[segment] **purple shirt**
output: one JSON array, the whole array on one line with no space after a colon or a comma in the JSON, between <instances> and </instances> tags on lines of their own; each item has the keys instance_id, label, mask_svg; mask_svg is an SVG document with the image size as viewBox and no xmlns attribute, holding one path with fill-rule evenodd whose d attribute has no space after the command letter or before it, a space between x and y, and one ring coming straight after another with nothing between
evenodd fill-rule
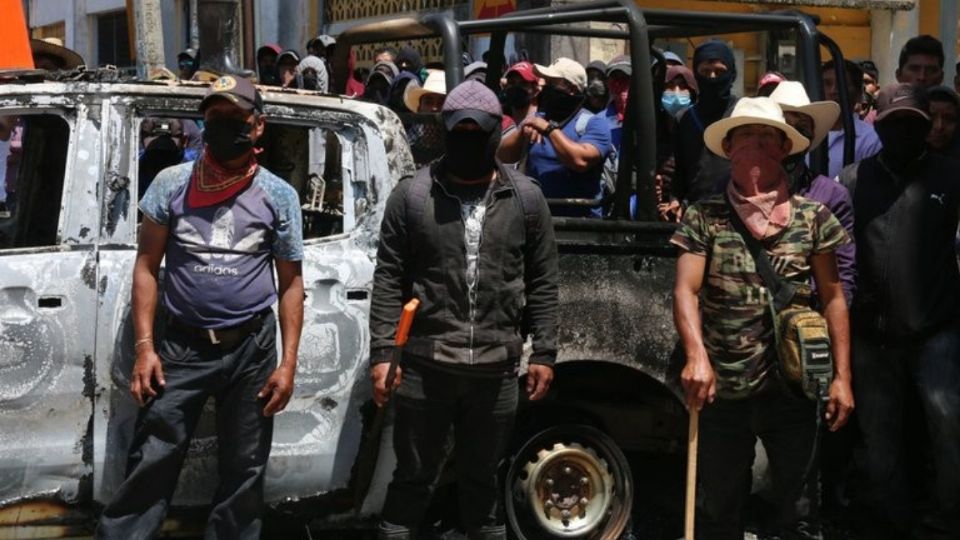
<instances>
[{"instance_id":1,"label":"purple shirt","mask_svg":"<svg viewBox=\"0 0 960 540\"><path fill-rule=\"evenodd\" d=\"M852 205L852 200L847 189L835 180L822 175L815 178L807 188L799 190L798 194L806 198L819 202L828 208L840 222L847 232L852 241L854 237L854 215ZM850 242L838 248L836 252L837 261L841 282L848 306L851 302L855 291L855 281L856 273L855 262L856 248L854 243Z\"/></svg>"},{"instance_id":2,"label":"purple shirt","mask_svg":"<svg viewBox=\"0 0 960 540\"><path fill-rule=\"evenodd\" d=\"M854 162L858 162L877 154L882 149L882 144L873 126L865 122L854 114L855 143L854 150ZM844 136L843 129L835 131L830 131L827 138L829 162L828 167L828 177L837 178L843 168Z\"/></svg>"},{"instance_id":3,"label":"purple shirt","mask_svg":"<svg viewBox=\"0 0 960 540\"><path fill-rule=\"evenodd\" d=\"M166 269L163 296L164 305L175 317L192 326L204 328L223 328L238 325L277 301L272 264L274 259L297 261L303 258L301 214L298 195L292 186L261 167L248 187L232 198L218 205L190 209L186 203L186 194L194 163L185 163L160 171L140 202L140 209L151 220L170 229L165 253Z\"/></svg>"}]
</instances>

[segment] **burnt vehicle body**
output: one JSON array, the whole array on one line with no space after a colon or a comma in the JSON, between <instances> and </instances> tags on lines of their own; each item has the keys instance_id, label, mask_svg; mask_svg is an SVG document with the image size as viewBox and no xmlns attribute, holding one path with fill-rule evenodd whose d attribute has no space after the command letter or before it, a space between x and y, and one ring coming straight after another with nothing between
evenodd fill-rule
<instances>
[{"instance_id":1,"label":"burnt vehicle body","mask_svg":"<svg viewBox=\"0 0 960 540\"><path fill-rule=\"evenodd\" d=\"M23 157L15 187L17 206L10 219L0 221L0 516L0 534L30 534L42 537L90 533L97 508L107 501L122 478L137 408L127 391L134 355L130 297L138 218L138 158L142 149L140 127L147 118L198 119L197 108L206 88L202 85L47 81L0 85L0 116L18 116L23 126ZM412 172L412 162L397 117L382 107L335 97L265 91L266 147L261 159L300 191L305 223L305 312L295 393L286 411L277 418L266 483L266 499L273 506L347 488L362 433L361 406L371 400L366 374L369 342L367 317L380 218L387 196L399 178ZM216 443L211 401L191 443L173 505L187 508L208 505L216 485ZM156 333L163 333L163 316L158 314Z\"/></svg>"},{"instance_id":2,"label":"burnt vehicle body","mask_svg":"<svg viewBox=\"0 0 960 540\"><path fill-rule=\"evenodd\" d=\"M508 33L624 39L633 67L615 194L601 203L612 208L607 219L555 217L561 274L559 350L553 387L544 402L521 404L510 461L504 464L504 504L512 533L519 538L618 538L631 520L634 533L643 538L675 538L681 534L684 468L688 416L680 392L672 304L676 251L667 241L677 226L657 221L654 181L657 159L658 108L665 72L662 53L652 46L654 39L769 31L787 32L796 45L798 70L812 100L822 99L821 46L842 66L842 55L833 40L817 31L815 18L802 13L731 14L642 9L629 0L602 0L520 11L489 20L456 21L443 15L360 25L340 33L334 63L334 82L346 81L349 46L373 43L394 45L422 38L441 38L448 91L464 79L460 59L468 36L480 34L491 38L486 84L497 92ZM826 146L813 153L813 170L826 170ZM551 204L597 206L598 200L549 200ZM853 133L850 102L841 104L847 134ZM406 123L438 121L429 115L400 115ZM620 23L620 30L588 27L587 22ZM853 137L845 138L846 163L852 162ZM636 194L637 214L631 218L630 196ZM548 57L532 60L549 65ZM652 56L661 60L652 68ZM777 69L775 57L768 69Z\"/></svg>"}]
</instances>

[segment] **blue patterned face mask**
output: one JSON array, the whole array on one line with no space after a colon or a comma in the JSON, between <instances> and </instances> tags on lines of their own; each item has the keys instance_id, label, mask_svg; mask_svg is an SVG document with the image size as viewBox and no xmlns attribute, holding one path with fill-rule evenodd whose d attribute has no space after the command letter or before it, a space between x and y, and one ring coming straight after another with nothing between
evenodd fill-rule
<instances>
[{"instance_id":1,"label":"blue patterned face mask","mask_svg":"<svg viewBox=\"0 0 960 540\"><path fill-rule=\"evenodd\" d=\"M661 101L663 107L670 115L675 115L685 108L689 107L691 104L691 97L689 92L664 91Z\"/></svg>"}]
</instances>

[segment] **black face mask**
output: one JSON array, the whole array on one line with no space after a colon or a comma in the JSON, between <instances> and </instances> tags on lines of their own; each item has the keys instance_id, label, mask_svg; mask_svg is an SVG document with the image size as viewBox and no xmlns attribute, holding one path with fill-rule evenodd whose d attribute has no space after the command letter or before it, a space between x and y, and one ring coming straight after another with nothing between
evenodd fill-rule
<instances>
[{"instance_id":1,"label":"black face mask","mask_svg":"<svg viewBox=\"0 0 960 540\"><path fill-rule=\"evenodd\" d=\"M501 93L501 101L505 106L515 110L523 109L529 105L531 99L529 94L526 89L520 86L512 86L504 89Z\"/></svg>"},{"instance_id":2,"label":"black face mask","mask_svg":"<svg viewBox=\"0 0 960 540\"><path fill-rule=\"evenodd\" d=\"M922 155L926 150L926 137L930 129L930 123L918 117L916 118L893 118L878 122L874 124L877 133L883 145L882 154L887 164L895 168L899 168L908 165Z\"/></svg>"},{"instance_id":3,"label":"black face mask","mask_svg":"<svg viewBox=\"0 0 960 540\"><path fill-rule=\"evenodd\" d=\"M732 86L735 79L735 74L728 72L715 78L704 77L698 74L695 76L699 89L697 107L701 110L707 112L709 116L717 116L723 114L731 97Z\"/></svg>"},{"instance_id":4,"label":"black face mask","mask_svg":"<svg viewBox=\"0 0 960 540\"><path fill-rule=\"evenodd\" d=\"M584 94L578 93L571 95L563 92L549 85L543 88L538 98L538 105L539 111L544 113L545 118L549 121L553 121L561 124L567 121L582 106L584 99Z\"/></svg>"},{"instance_id":5,"label":"black face mask","mask_svg":"<svg viewBox=\"0 0 960 540\"><path fill-rule=\"evenodd\" d=\"M805 163L806 153L803 152L786 157L782 162L783 168L788 174L792 174L799 169L804 169Z\"/></svg>"},{"instance_id":6,"label":"black face mask","mask_svg":"<svg viewBox=\"0 0 960 540\"><path fill-rule=\"evenodd\" d=\"M499 146L501 133L499 129L495 129L492 133L479 130L467 131L447 131L445 136L446 154L444 160L444 165L451 174L464 180L475 180L490 174L496 166L496 153Z\"/></svg>"},{"instance_id":7,"label":"black face mask","mask_svg":"<svg viewBox=\"0 0 960 540\"><path fill-rule=\"evenodd\" d=\"M597 113L601 111L607 107L609 100L609 92L606 83L600 79L593 79L588 85L585 93L587 98L583 106L592 112Z\"/></svg>"},{"instance_id":8,"label":"black face mask","mask_svg":"<svg viewBox=\"0 0 960 540\"><path fill-rule=\"evenodd\" d=\"M237 119L215 119L206 122L203 135L203 139L212 156L221 164L231 161L251 151L254 143L250 137L251 127L247 122Z\"/></svg>"},{"instance_id":9,"label":"black face mask","mask_svg":"<svg viewBox=\"0 0 960 540\"><path fill-rule=\"evenodd\" d=\"M279 85L279 77L277 71L276 66L268 67L264 66L259 69L259 83L265 85L275 86Z\"/></svg>"}]
</instances>

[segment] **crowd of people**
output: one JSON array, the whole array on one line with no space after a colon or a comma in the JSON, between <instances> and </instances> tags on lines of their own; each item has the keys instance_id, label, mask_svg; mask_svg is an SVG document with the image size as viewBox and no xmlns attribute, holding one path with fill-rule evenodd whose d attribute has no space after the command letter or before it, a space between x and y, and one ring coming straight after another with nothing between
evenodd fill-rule
<instances>
[{"instance_id":1,"label":"crowd of people","mask_svg":"<svg viewBox=\"0 0 960 540\"><path fill-rule=\"evenodd\" d=\"M696 47L690 67L674 53L656 55L667 64L656 133L659 218L681 223L672 240L680 252L675 291L675 317L685 359L681 381L691 409L700 411L700 477L697 504L698 538L742 538L755 442L763 441L772 471L774 513L766 523L770 533L785 538L821 538L821 480L828 503L847 509L851 492L870 513L865 538L960 538L960 328L960 280L955 249L960 191L947 170L957 157L958 92L943 85L943 47L934 37L923 35L909 40L901 50L895 84L880 88L876 66L870 61L822 64L825 101L811 101L804 85L774 71L761 76L755 98L732 95L738 75L732 49L715 39ZM603 217L614 182L633 68L629 57L584 65L565 57L546 65L521 61L507 67L498 81L499 109L485 102L502 125L499 134L470 129L474 152L465 152L450 123L428 139L410 122L410 137L423 179L443 186L434 204L460 206L463 229L421 239L428 254L436 237L458 243L472 230L483 229L483 211L497 204L483 193L510 178L523 211L521 182L511 178L518 171L536 180L554 216ZM833 381L819 389L826 409L799 393L780 368L781 338L774 335L780 304L819 310L833 361ZM428 390L471 381L482 369L461 357L471 351L433 345L409 356L416 383L400 396L406 415L438 413L466 398ZM444 88L428 82L443 72L391 63L385 50L362 97L405 113L449 111ZM425 470L423 432L403 435L410 453L399 462L381 532L406 538L421 509L400 502L429 492L435 469ZM394 287L403 283L402 246L410 242L403 236L382 238L377 280ZM375 289L373 302L390 307L373 316L374 349L386 350L400 296ZM550 365L552 334L535 342L531 396L550 378L540 369ZM858 440L864 486L852 492L835 471L850 467L851 437ZM380 396L387 392L385 355L374 358L373 377ZM825 144L828 169L815 175L810 153ZM417 182L392 197L387 209L400 213ZM853 162L844 164L845 126L853 125ZM839 92L845 87L853 118L842 119ZM463 298L463 313L473 313L469 272ZM457 480L476 490L494 485L464 475ZM485 361L511 364L511 351L500 351ZM462 329L429 338L448 346ZM421 154L416 147L442 141L449 147ZM383 230L405 231L403 213ZM493 506L476 525L495 525ZM442 429L462 425L463 419L443 417ZM416 290L429 290L432 284L413 278ZM844 430L856 407L858 422ZM489 397L494 413L503 404ZM820 437L821 421L830 432ZM503 422L496 413L486 422Z\"/></svg>"},{"instance_id":2,"label":"crowd of people","mask_svg":"<svg viewBox=\"0 0 960 540\"><path fill-rule=\"evenodd\" d=\"M821 538L815 462L821 418L832 433L842 430L855 412L868 488L861 491L873 512L867 538L960 538L960 275L956 252L960 183L956 183L960 97L943 83L943 46L932 36L917 36L902 47L894 85L879 87L877 67L870 61L821 66L826 100L812 102L803 84L773 71L762 75L756 97L733 96L737 72L732 48L714 39L697 46L690 65L671 51L656 55L665 76L658 102L657 181L660 219L680 223L671 241L679 250L673 312L684 358L681 379L688 405L701 416L698 538L741 538L755 444L762 440L773 472L774 534L787 538ZM351 69L347 94L388 107L404 116L419 173L396 188L386 204L371 303L371 375L376 403L383 405L397 390L394 440L398 461L380 523L380 538L413 538L447 459L455 451L463 522L471 538L505 538L496 477L520 397L516 377L525 331L533 337L525 390L530 400L542 399L550 388L557 351L559 270L551 216L604 217L621 155L633 64L625 55L585 65L565 57L544 65L522 60L507 66L491 90L487 62L463 58L465 81L448 92L443 65L425 64L414 47L378 50L371 70ZM227 75L214 81L202 103L203 143L184 121L152 119L141 126L144 151L175 155L140 196L144 218L132 293L137 355L130 391L143 408L124 481L103 513L97 537L125 538L160 529L186 445L207 396L214 392L236 416L218 415L218 427L234 437L221 448L221 481L208 532L216 537L257 538L273 414L283 409L291 395L302 315L302 241L298 196L288 184L258 165L254 146L265 130L261 92L244 77ZM823 314L834 370L823 410L795 390L783 371L776 305L816 308ZM322 35L308 43L306 56L268 44L257 51L257 79L261 84L328 92L335 39ZM220 231L230 219L270 232L272 239L237 255L237 267L216 267L190 234ZM422 306L395 379L389 381L398 313L415 290ZM155 343L151 333L159 291L158 267L165 256L168 277L161 297L178 331ZM196 75L198 53L187 49L177 61L183 79ZM815 175L808 155L825 143L829 170ZM844 125L854 126L853 162L844 167ZM249 274L251 286L206 279L213 270L223 275ZM856 115L845 123L838 103L843 86ZM278 301L281 350L279 368L272 305ZM842 450L821 456L824 461L844 459ZM16 128L0 123L0 142Z\"/></svg>"}]
</instances>

